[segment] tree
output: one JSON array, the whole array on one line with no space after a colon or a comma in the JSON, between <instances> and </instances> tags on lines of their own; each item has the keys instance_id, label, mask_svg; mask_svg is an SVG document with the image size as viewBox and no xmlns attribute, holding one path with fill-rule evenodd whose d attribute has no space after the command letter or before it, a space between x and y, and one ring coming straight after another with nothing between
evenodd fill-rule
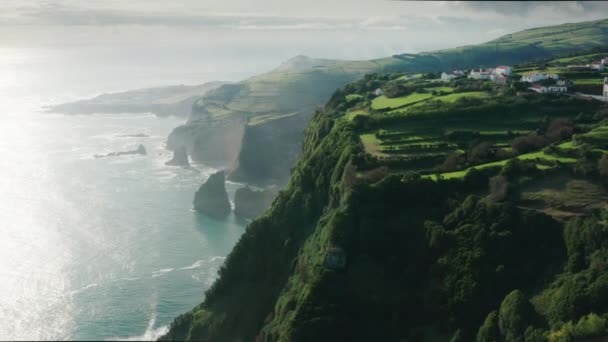
<instances>
[{"instance_id":1,"label":"tree","mask_svg":"<svg viewBox=\"0 0 608 342\"><path fill-rule=\"evenodd\" d=\"M546 135L550 141L560 141L569 138L573 135L574 131L574 125L572 121L567 119L559 118L551 121L547 128Z\"/></svg>"},{"instance_id":2,"label":"tree","mask_svg":"<svg viewBox=\"0 0 608 342\"><path fill-rule=\"evenodd\" d=\"M453 153L449 155L448 155L442 164L439 168L442 171L451 171L456 170L462 167L465 163L465 159L463 155L459 153Z\"/></svg>"},{"instance_id":3,"label":"tree","mask_svg":"<svg viewBox=\"0 0 608 342\"><path fill-rule=\"evenodd\" d=\"M522 292L518 290L514 290L506 296L500 306L498 317L498 323L500 332L504 336L506 341L524 341L523 335L533 318L534 310L531 304L527 299Z\"/></svg>"},{"instance_id":4,"label":"tree","mask_svg":"<svg viewBox=\"0 0 608 342\"><path fill-rule=\"evenodd\" d=\"M500 333L498 325L498 314L496 311L492 311L486 318L484 322L478 331L476 339L477 342L500 341Z\"/></svg>"},{"instance_id":5,"label":"tree","mask_svg":"<svg viewBox=\"0 0 608 342\"><path fill-rule=\"evenodd\" d=\"M486 142L482 142L472 147L469 153L468 161L475 164L480 163L486 160L491 157L492 151L492 144Z\"/></svg>"},{"instance_id":6,"label":"tree","mask_svg":"<svg viewBox=\"0 0 608 342\"><path fill-rule=\"evenodd\" d=\"M548 144L548 142L546 138L536 133L531 133L527 135L515 138L512 142L512 148L519 154L529 152L540 148Z\"/></svg>"}]
</instances>

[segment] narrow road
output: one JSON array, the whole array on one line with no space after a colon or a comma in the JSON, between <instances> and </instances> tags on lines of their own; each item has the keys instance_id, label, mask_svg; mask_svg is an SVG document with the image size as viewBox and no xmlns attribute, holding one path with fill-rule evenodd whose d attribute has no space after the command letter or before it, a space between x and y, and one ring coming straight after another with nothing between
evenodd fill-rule
<instances>
[{"instance_id":1,"label":"narrow road","mask_svg":"<svg viewBox=\"0 0 608 342\"><path fill-rule=\"evenodd\" d=\"M604 102L608 102L608 98L604 96L598 95L587 94L581 93L575 93L575 95L582 96L590 97L597 100Z\"/></svg>"}]
</instances>

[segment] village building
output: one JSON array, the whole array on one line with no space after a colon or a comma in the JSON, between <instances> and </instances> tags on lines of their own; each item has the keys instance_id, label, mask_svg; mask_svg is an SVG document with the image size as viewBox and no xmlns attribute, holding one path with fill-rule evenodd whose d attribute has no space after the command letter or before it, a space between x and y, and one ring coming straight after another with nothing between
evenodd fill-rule
<instances>
[{"instance_id":1,"label":"village building","mask_svg":"<svg viewBox=\"0 0 608 342\"><path fill-rule=\"evenodd\" d=\"M523 75L522 76L521 81L524 82L531 82L529 83L537 82L546 78L544 76L542 73L536 72L530 72Z\"/></svg>"},{"instance_id":2,"label":"village building","mask_svg":"<svg viewBox=\"0 0 608 342\"><path fill-rule=\"evenodd\" d=\"M443 72L442 72L441 76L441 80L446 81L450 81L458 77L460 76L453 72L447 72L449 73Z\"/></svg>"},{"instance_id":3,"label":"village building","mask_svg":"<svg viewBox=\"0 0 608 342\"><path fill-rule=\"evenodd\" d=\"M506 66L502 65L503 66L499 66L494 69L494 73L497 75L510 76L512 75L512 69L510 66Z\"/></svg>"},{"instance_id":4,"label":"village building","mask_svg":"<svg viewBox=\"0 0 608 342\"><path fill-rule=\"evenodd\" d=\"M521 79L522 82L527 82L532 83L537 82L542 80L551 79L557 80L559 79L559 75L555 74L545 74L538 72L534 71L523 75Z\"/></svg>"},{"instance_id":5,"label":"village building","mask_svg":"<svg viewBox=\"0 0 608 342\"><path fill-rule=\"evenodd\" d=\"M567 92L568 87L564 86L552 85L554 86L548 86L547 88L549 92Z\"/></svg>"},{"instance_id":6,"label":"village building","mask_svg":"<svg viewBox=\"0 0 608 342\"><path fill-rule=\"evenodd\" d=\"M502 76L496 76L494 80L494 82L498 85L506 85L510 83L510 79L508 77Z\"/></svg>"},{"instance_id":7,"label":"village building","mask_svg":"<svg viewBox=\"0 0 608 342\"><path fill-rule=\"evenodd\" d=\"M385 95L384 94L384 93L382 89L378 88L375 90L374 90L373 94L377 96Z\"/></svg>"},{"instance_id":8,"label":"village building","mask_svg":"<svg viewBox=\"0 0 608 342\"><path fill-rule=\"evenodd\" d=\"M540 84L532 84L528 89L535 92L540 93L547 93L548 91L547 87L544 86Z\"/></svg>"},{"instance_id":9,"label":"village building","mask_svg":"<svg viewBox=\"0 0 608 342\"><path fill-rule=\"evenodd\" d=\"M567 87L565 86L561 86L557 85L545 86L537 83L533 83L528 89L535 92L540 93L554 93L567 92Z\"/></svg>"},{"instance_id":10,"label":"village building","mask_svg":"<svg viewBox=\"0 0 608 342\"><path fill-rule=\"evenodd\" d=\"M566 86L566 87L574 85L573 84L573 82L569 80L557 80L556 83L557 86Z\"/></svg>"},{"instance_id":11,"label":"village building","mask_svg":"<svg viewBox=\"0 0 608 342\"><path fill-rule=\"evenodd\" d=\"M475 70L476 69L471 70L470 74L469 74L468 78L472 79L481 80L487 80L491 79L491 75L493 74L493 69L483 69L479 68L481 69Z\"/></svg>"},{"instance_id":12,"label":"village building","mask_svg":"<svg viewBox=\"0 0 608 342\"><path fill-rule=\"evenodd\" d=\"M596 70L600 72L604 71L605 66L604 63L598 62L600 63L592 63L590 67L592 70Z\"/></svg>"}]
</instances>

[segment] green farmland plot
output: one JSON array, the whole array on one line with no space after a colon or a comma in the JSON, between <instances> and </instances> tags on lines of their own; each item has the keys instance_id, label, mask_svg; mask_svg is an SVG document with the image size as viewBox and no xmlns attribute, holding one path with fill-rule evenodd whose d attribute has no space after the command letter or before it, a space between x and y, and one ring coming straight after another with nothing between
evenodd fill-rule
<instances>
[{"instance_id":1,"label":"green farmland plot","mask_svg":"<svg viewBox=\"0 0 608 342\"><path fill-rule=\"evenodd\" d=\"M372 101L371 108L377 110L397 108L423 101L433 97L432 93L415 93L410 95L402 97L394 98L389 98L383 95L376 98Z\"/></svg>"}]
</instances>

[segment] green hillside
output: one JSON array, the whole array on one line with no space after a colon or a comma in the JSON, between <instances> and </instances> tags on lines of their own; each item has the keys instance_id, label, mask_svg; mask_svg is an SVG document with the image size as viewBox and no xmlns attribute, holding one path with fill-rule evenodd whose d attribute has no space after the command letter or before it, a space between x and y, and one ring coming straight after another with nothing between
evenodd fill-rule
<instances>
[{"instance_id":1,"label":"green hillside","mask_svg":"<svg viewBox=\"0 0 608 342\"><path fill-rule=\"evenodd\" d=\"M203 303L175 320L164 340L260 341L599 341L608 337L608 279L605 272L608 259L608 116L603 103L564 94L518 94L514 88L464 78L442 83L426 78L404 79L398 74L371 74L334 92L324 108L315 114L306 131L304 145L289 182L266 213L251 223L225 262ZM371 95L378 86L391 94L390 105L385 105L388 98Z\"/></svg>"}]
</instances>

